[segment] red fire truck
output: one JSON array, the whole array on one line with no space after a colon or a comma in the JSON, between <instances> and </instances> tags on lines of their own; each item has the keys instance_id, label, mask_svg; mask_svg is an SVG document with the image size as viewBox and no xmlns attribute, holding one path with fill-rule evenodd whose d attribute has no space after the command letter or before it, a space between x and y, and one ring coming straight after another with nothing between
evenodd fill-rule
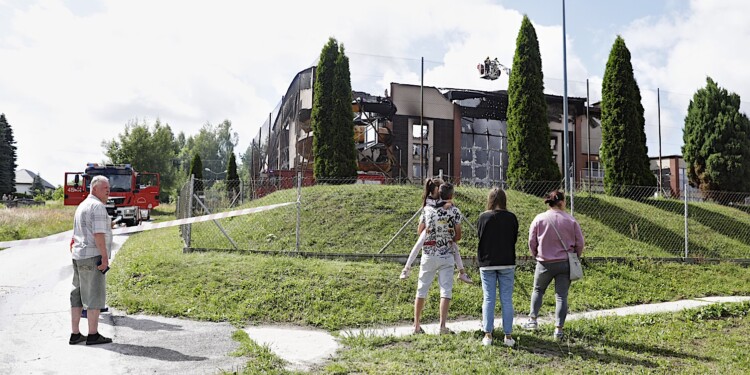
<instances>
[{"instance_id":1,"label":"red fire truck","mask_svg":"<svg viewBox=\"0 0 750 375\"><path fill-rule=\"evenodd\" d=\"M110 183L110 195L107 203L107 210L111 217L118 218L128 226L139 225L141 221L150 219L150 210L159 205L160 181L160 175L157 173L137 172L128 164L121 165L88 163L85 172L65 172L64 205L78 205L90 194L90 183L95 176L100 175L107 177Z\"/></svg>"}]
</instances>

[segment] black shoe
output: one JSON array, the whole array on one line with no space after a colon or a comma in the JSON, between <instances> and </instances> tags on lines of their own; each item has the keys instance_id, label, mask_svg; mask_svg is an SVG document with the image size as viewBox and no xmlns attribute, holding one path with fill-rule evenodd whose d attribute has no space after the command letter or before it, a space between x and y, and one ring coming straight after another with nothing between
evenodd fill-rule
<instances>
[{"instance_id":1,"label":"black shoe","mask_svg":"<svg viewBox=\"0 0 750 375\"><path fill-rule=\"evenodd\" d=\"M100 309L100 313L105 313L109 311L109 308L105 306L106 307L104 307Z\"/></svg>"},{"instance_id":2,"label":"black shoe","mask_svg":"<svg viewBox=\"0 0 750 375\"><path fill-rule=\"evenodd\" d=\"M77 333L79 334L71 334L69 341L70 346L71 345L74 345L82 342L87 341L87 336L81 335L83 334Z\"/></svg>"},{"instance_id":3,"label":"black shoe","mask_svg":"<svg viewBox=\"0 0 750 375\"><path fill-rule=\"evenodd\" d=\"M86 340L86 345L94 345L112 343L112 339L111 338L107 338L97 333L93 334L89 334L88 338Z\"/></svg>"}]
</instances>

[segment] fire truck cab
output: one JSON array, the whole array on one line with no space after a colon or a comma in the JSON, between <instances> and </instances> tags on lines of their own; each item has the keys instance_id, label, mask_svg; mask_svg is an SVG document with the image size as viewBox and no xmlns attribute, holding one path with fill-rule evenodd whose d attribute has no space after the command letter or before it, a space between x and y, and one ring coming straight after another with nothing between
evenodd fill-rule
<instances>
[{"instance_id":1,"label":"fire truck cab","mask_svg":"<svg viewBox=\"0 0 750 375\"><path fill-rule=\"evenodd\" d=\"M150 219L150 210L159 205L160 177L158 173L137 172L128 164L121 165L88 163L85 172L65 172L64 205L78 205L90 194L90 184L94 176L101 175L107 177L110 183L110 192L109 199L106 203L108 212L113 219L117 218L128 226L139 225L141 221Z\"/></svg>"}]
</instances>

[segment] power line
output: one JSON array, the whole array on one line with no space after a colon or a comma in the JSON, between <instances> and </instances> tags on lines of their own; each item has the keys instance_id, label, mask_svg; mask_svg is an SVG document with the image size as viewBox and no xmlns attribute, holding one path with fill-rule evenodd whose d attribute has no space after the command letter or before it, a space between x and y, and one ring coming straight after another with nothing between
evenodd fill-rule
<instances>
[{"instance_id":1,"label":"power line","mask_svg":"<svg viewBox=\"0 0 750 375\"><path fill-rule=\"evenodd\" d=\"M357 55L364 56L381 58L388 59L401 60L405 60L419 62L421 61L421 58L405 57L386 55L372 54L368 53L356 52L347 51L346 53L352 55ZM443 62L441 61L428 60L426 59L423 61L428 62L435 64L443 64Z\"/></svg>"}]
</instances>

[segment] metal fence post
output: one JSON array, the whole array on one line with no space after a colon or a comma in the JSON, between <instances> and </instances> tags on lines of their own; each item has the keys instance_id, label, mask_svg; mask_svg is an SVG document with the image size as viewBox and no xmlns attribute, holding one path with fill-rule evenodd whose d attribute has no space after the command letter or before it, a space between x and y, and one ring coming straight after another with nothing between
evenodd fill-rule
<instances>
[{"instance_id":1,"label":"metal fence post","mask_svg":"<svg viewBox=\"0 0 750 375\"><path fill-rule=\"evenodd\" d=\"M240 203L241 205L244 204L244 186L243 179L242 181L240 177L239 183L240 185Z\"/></svg>"},{"instance_id":2,"label":"metal fence post","mask_svg":"<svg viewBox=\"0 0 750 375\"><path fill-rule=\"evenodd\" d=\"M300 252L300 236L301 214L301 195L302 177L303 173L300 171L297 175L297 199L296 203L297 211L296 234L296 252Z\"/></svg>"},{"instance_id":3,"label":"metal fence post","mask_svg":"<svg viewBox=\"0 0 750 375\"><path fill-rule=\"evenodd\" d=\"M687 176L685 176L685 186L682 187L683 194L682 194L685 198L685 259L687 259L688 253L688 240L687 221L688 217L687 204Z\"/></svg>"},{"instance_id":4,"label":"metal fence post","mask_svg":"<svg viewBox=\"0 0 750 375\"><path fill-rule=\"evenodd\" d=\"M192 208L194 190L194 186L195 178L194 174L191 174L188 188L189 194L187 198L187 207L186 218L192 217ZM186 243L186 250L191 248L191 236L192 224L187 224Z\"/></svg>"}]
</instances>

